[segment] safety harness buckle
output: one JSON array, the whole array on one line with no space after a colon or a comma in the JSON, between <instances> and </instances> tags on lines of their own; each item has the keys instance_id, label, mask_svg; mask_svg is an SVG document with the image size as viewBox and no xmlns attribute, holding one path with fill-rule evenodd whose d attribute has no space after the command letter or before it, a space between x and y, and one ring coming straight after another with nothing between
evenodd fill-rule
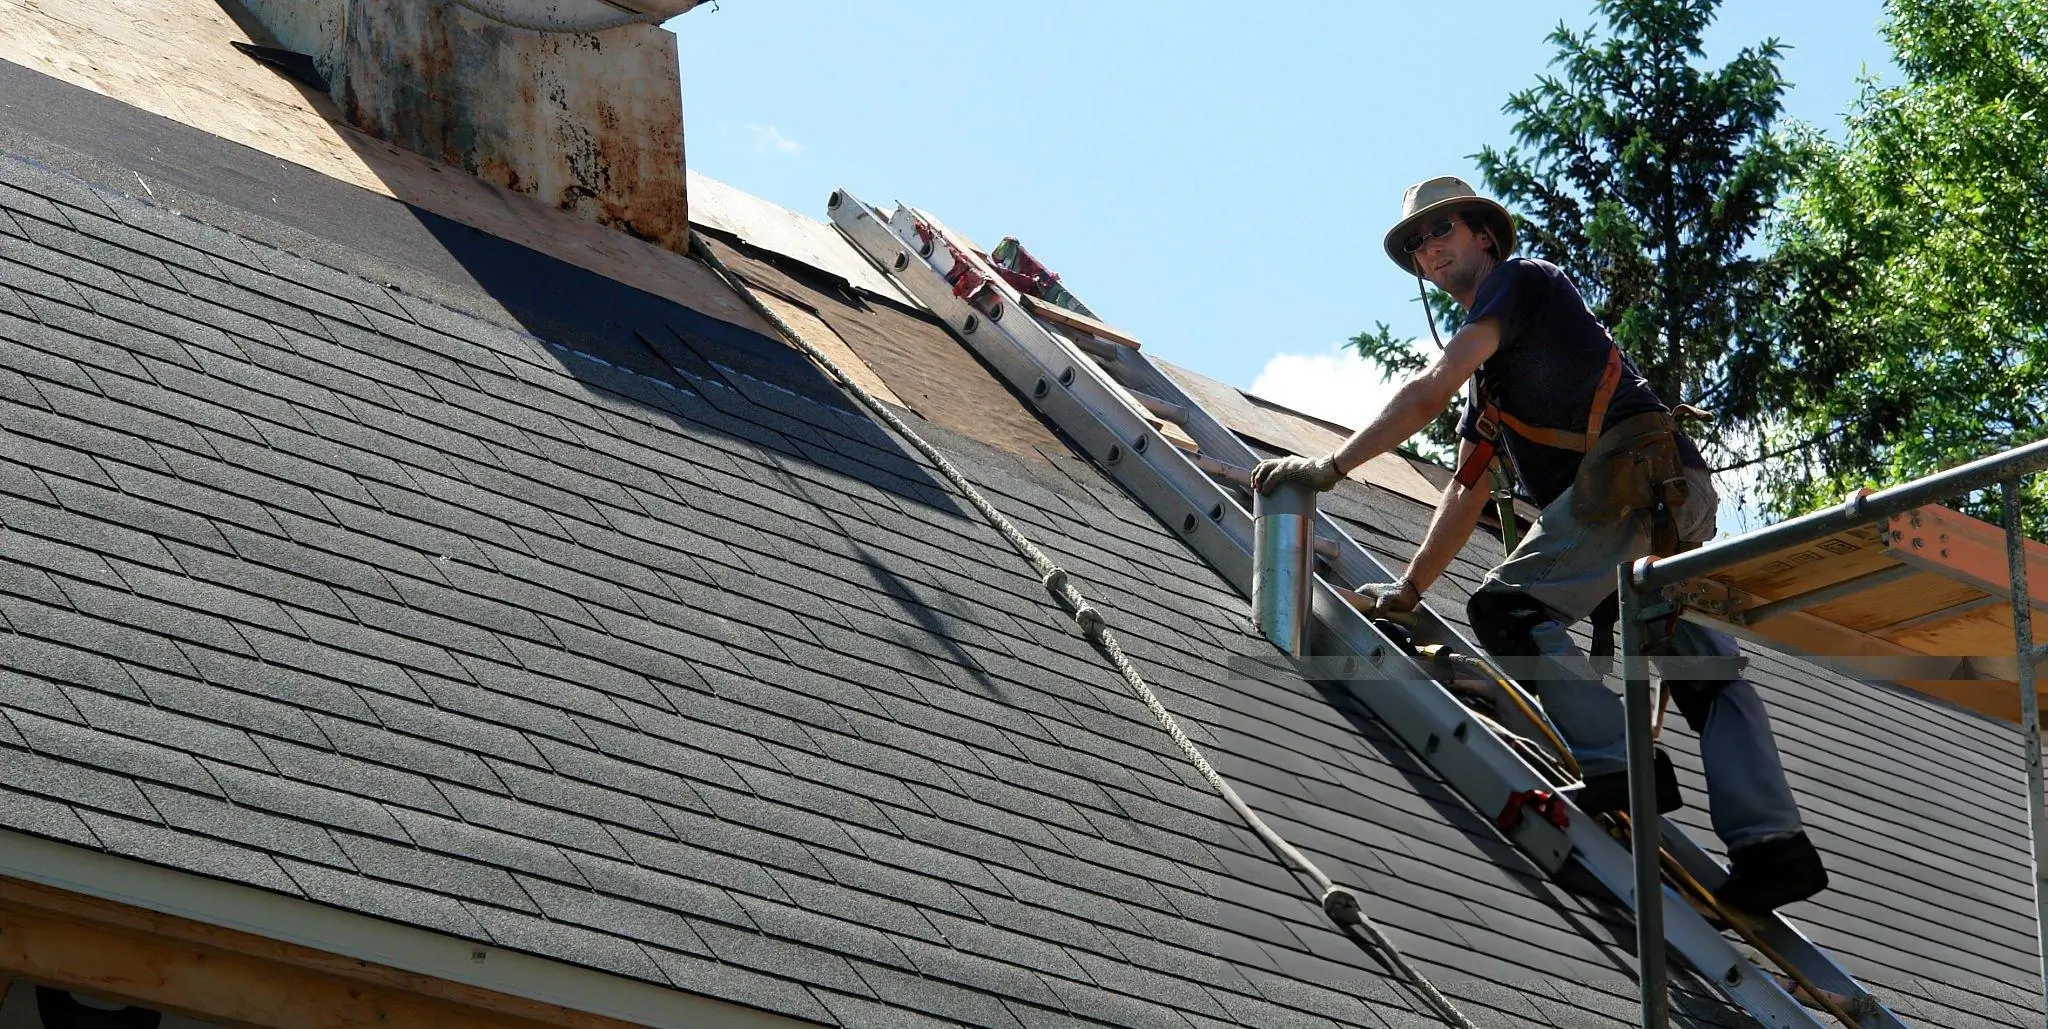
<instances>
[{"instance_id":1,"label":"safety harness buckle","mask_svg":"<svg viewBox=\"0 0 2048 1029\"><path fill-rule=\"evenodd\" d=\"M1496 827L1503 833L1513 832L1521 824L1525 808L1562 830L1569 829L1569 811L1563 799L1548 789L1533 788L1511 792L1503 809L1495 820Z\"/></svg>"}]
</instances>

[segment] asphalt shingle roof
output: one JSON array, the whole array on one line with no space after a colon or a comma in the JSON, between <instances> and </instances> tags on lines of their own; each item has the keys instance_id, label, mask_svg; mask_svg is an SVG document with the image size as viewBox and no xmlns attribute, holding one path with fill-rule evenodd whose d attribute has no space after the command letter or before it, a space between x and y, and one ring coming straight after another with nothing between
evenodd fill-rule
<instances>
[{"instance_id":1,"label":"asphalt shingle roof","mask_svg":"<svg viewBox=\"0 0 2048 1029\"><path fill-rule=\"evenodd\" d=\"M630 312L562 333L513 297L463 310L424 279L308 259L15 156L0 166L0 608L8 636L0 710L0 825L834 1025L1396 1026L1430 1024L1377 960L1344 940L1195 775L996 535L787 347L583 274L576 308ZM1632 1025L1628 923L1545 882L1354 704L1297 679L1244 674L1272 651L1251 629L1242 600L1107 481L1074 460L1041 462L924 425L1081 582L1218 765L1283 833L1365 894L1369 913L1486 1026ZM2004 729L1921 699L1766 656L1757 662L1788 764L1838 886L1793 914L1919 1025L2030 1024L2039 1012L2017 752ZM1332 508L1394 559L1413 550L1427 510L1350 486ZM512 246L467 238L464 259L531 283L569 272ZM1479 539L1442 591L1454 611L1496 542ZM1680 993L1695 1024L1735 1023L1715 1001ZM1698 799L1698 766L1684 743L1676 755Z\"/></svg>"}]
</instances>

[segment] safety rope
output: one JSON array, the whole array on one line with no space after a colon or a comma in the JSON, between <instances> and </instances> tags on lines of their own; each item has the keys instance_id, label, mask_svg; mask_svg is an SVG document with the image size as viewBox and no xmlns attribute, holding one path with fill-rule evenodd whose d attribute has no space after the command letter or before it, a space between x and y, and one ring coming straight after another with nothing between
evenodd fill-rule
<instances>
[{"instance_id":1,"label":"safety rope","mask_svg":"<svg viewBox=\"0 0 2048 1029\"><path fill-rule=\"evenodd\" d=\"M617 17L586 25L566 25L540 19L525 18L510 14L482 0L444 0L486 19L514 28L541 33L590 34L635 24L659 23L668 17L657 13L628 12Z\"/></svg>"},{"instance_id":2,"label":"safety rope","mask_svg":"<svg viewBox=\"0 0 2048 1029\"><path fill-rule=\"evenodd\" d=\"M1317 865L1272 829L1215 769L1146 682L1096 608L1071 584L1067 571L1057 565L978 490L957 467L764 302L713 251L694 228L690 234L690 251L707 265L757 313L823 369L841 387L930 461L945 479L1030 563L1048 592L1065 604L1084 636L1108 657L1116 671L1201 775L1280 862L1309 879L1327 916L1347 934L1378 949L1446 1022L1457 1029L1476 1029L1472 1022L1420 972L1360 906L1355 893L1334 883Z\"/></svg>"}]
</instances>

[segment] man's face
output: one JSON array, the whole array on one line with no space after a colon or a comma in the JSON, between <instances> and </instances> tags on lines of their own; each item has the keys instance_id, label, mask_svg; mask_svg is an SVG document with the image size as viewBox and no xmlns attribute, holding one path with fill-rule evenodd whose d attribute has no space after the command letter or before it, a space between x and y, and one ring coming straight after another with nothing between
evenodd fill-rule
<instances>
[{"instance_id":1,"label":"man's face","mask_svg":"<svg viewBox=\"0 0 2048 1029\"><path fill-rule=\"evenodd\" d=\"M1488 237L1470 228L1456 212L1440 218L1432 218L1416 228L1412 241L1418 237L1422 242L1411 256L1420 274L1435 286L1458 296L1475 287L1482 274L1494 259L1487 253Z\"/></svg>"}]
</instances>

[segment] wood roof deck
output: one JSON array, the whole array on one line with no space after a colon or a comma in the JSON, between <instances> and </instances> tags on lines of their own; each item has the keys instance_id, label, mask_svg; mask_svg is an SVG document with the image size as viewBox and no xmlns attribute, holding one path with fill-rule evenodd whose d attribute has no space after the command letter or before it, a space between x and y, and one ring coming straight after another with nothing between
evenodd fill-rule
<instances>
[{"instance_id":1,"label":"wood roof deck","mask_svg":"<svg viewBox=\"0 0 2048 1029\"><path fill-rule=\"evenodd\" d=\"M1684 600L1691 614L1745 638L1806 655L1863 677L1877 677L2009 722L2019 721L2018 673L2007 552L2002 528L1940 505L1928 505L1872 525L1784 549L1700 579L1687 580L1666 592ZM2048 546L2030 539L2026 544L2029 593L2036 608L2048 606ZM2035 622L2034 640L2042 639L2042 625Z\"/></svg>"}]
</instances>

